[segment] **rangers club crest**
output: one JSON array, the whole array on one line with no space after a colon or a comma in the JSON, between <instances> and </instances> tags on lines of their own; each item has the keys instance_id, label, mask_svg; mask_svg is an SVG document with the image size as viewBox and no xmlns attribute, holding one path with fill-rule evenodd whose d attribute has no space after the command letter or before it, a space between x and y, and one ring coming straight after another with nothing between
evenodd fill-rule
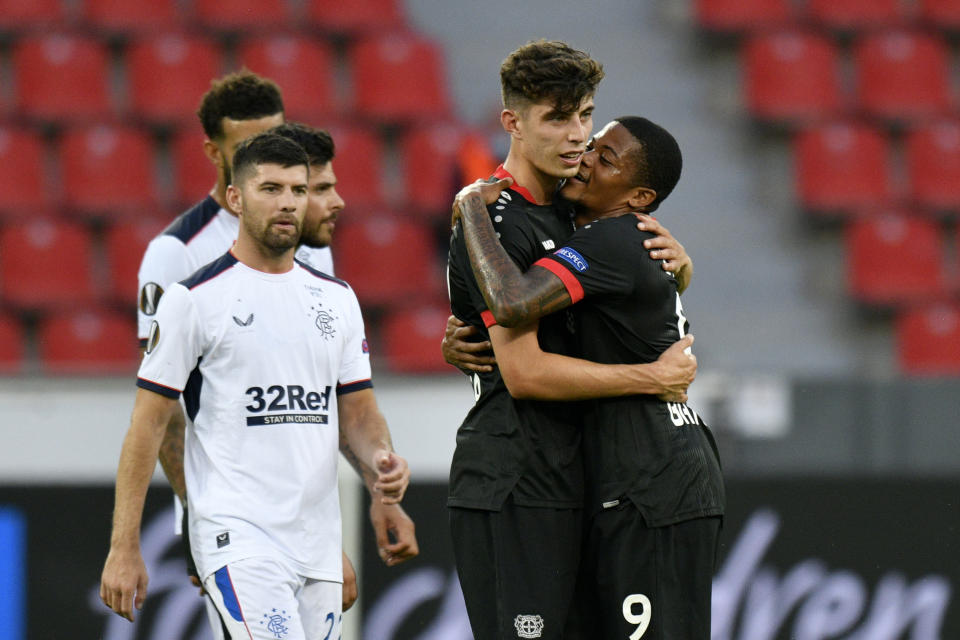
<instances>
[{"instance_id":1,"label":"rangers club crest","mask_svg":"<svg viewBox=\"0 0 960 640\"><path fill-rule=\"evenodd\" d=\"M518 637L523 638L540 638L542 635L544 624L543 618L539 615L517 615L514 621L514 626L516 630Z\"/></svg>"}]
</instances>

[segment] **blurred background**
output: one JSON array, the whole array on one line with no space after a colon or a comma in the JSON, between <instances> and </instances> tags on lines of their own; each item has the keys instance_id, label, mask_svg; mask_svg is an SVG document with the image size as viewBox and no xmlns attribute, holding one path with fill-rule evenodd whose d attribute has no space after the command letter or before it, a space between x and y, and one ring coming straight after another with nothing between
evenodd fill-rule
<instances>
[{"instance_id":1,"label":"blurred background","mask_svg":"<svg viewBox=\"0 0 960 640\"><path fill-rule=\"evenodd\" d=\"M512 49L534 38L562 39L600 59L608 73L596 97L595 129L617 115L642 114L675 133L685 157L683 178L659 216L693 256L696 276L684 297L701 369L690 399L720 440L730 503L714 591L714 639L960 639L960 437L956 421L960 405L960 1L950 0L454 0L0 0L0 617L4 638L201 639L209 637L198 597L186 580L172 526L170 491L159 473L148 498L143 544L151 574L150 599L136 625L111 616L95 596L109 538L113 478L134 395L136 273L146 243L177 214L207 194L216 176L201 151L203 136L194 112L211 79L244 66L275 80L284 92L287 118L330 129L338 146L334 165L346 205L334 239L335 273L353 285L364 309L378 398L416 480L404 504L417 523L422 557L391 570L380 565L366 519L363 493L349 469L342 472L345 543L360 572L361 602L345 616L344 638L470 639L445 527L445 484L456 428L473 400L469 381L443 363L438 349L448 311L444 281L450 198L461 184L487 175L505 154L508 140L499 127L499 64Z\"/></svg>"}]
</instances>

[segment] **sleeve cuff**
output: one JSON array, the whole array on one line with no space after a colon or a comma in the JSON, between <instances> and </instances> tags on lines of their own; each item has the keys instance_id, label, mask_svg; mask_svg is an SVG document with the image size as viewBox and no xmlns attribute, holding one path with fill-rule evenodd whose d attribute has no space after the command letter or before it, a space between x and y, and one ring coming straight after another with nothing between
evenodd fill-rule
<instances>
[{"instance_id":1,"label":"sleeve cuff","mask_svg":"<svg viewBox=\"0 0 960 640\"><path fill-rule=\"evenodd\" d=\"M338 396L373 387L371 379L367 379L346 383L338 384L336 392Z\"/></svg>"},{"instance_id":2,"label":"sleeve cuff","mask_svg":"<svg viewBox=\"0 0 960 640\"><path fill-rule=\"evenodd\" d=\"M489 328L490 327L498 324L494 316L490 310L485 310L481 312L481 318L484 323L485 327Z\"/></svg>"},{"instance_id":3,"label":"sleeve cuff","mask_svg":"<svg viewBox=\"0 0 960 640\"><path fill-rule=\"evenodd\" d=\"M582 285L577 278L572 275L569 271L561 265L547 256L535 262L533 266L538 266L546 269L558 277L564 285L571 299L571 304L576 304L584 298L584 290Z\"/></svg>"},{"instance_id":4,"label":"sleeve cuff","mask_svg":"<svg viewBox=\"0 0 960 640\"><path fill-rule=\"evenodd\" d=\"M177 399L180 397L181 391L170 387L165 386L143 378L138 378L136 384L140 388L157 393L158 394L171 399Z\"/></svg>"}]
</instances>

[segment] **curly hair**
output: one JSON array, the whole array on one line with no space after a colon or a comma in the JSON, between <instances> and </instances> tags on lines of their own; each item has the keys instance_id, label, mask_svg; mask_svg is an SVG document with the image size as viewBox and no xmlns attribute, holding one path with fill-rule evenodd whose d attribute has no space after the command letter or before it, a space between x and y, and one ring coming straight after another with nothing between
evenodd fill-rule
<instances>
[{"instance_id":1,"label":"curly hair","mask_svg":"<svg viewBox=\"0 0 960 640\"><path fill-rule=\"evenodd\" d=\"M222 123L223 118L242 120L257 119L284 112L284 107L279 87L272 81L245 69L213 80L210 89L204 94L197 113L207 137L211 139L223 138L224 133Z\"/></svg>"},{"instance_id":2,"label":"curly hair","mask_svg":"<svg viewBox=\"0 0 960 640\"><path fill-rule=\"evenodd\" d=\"M593 95L604 76L603 66L587 54L559 41L538 40L530 42L513 51L503 62L500 69L502 99L504 107L510 109L521 109L534 103L549 100L560 113L574 113L584 99Z\"/></svg>"}]
</instances>

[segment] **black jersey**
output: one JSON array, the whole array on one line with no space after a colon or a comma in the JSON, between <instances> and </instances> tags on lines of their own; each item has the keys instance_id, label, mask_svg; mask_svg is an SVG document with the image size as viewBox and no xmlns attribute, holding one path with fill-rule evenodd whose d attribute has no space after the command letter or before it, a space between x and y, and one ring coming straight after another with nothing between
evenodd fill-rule
<instances>
[{"instance_id":1,"label":"black jersey","mask_svg":"<svg viewBox=\"0 0 960 640\"><path fill-rule=\"evenodd\" d=\"M653 396L637 395L585 402L584 439L585 462L589 484L588 510L592 512L627 497L637 505L649 526L663 526L696 517L722 515L725 499L718 454L712 434L697 414L685 404L664 402ZM642 242L654 235L637 231L635 215L628 215L596 221L579 229L560 249L536 263L561 277L575 303L582 358L608 364L649 363L688 331L674 276L663 270L660 262L651 259Z\"/></svg>"},{"instance_id":2,"label":"black jersey","mask_svg":"<svg viewBox=\"0 0 960 640\"><path fill-rule=\"evenodd\" d=\"M459 507L499 510L511 491L515 503L522 506L581 507L583 503L583 488L579 414L573 403L513 399L496 368L490 373L471 373L476 401L458 430L456 447L451 466L448 505ZM570 216L559 206L535 204L524 188L516 187L506 190L488 210L503 247L520 269L525 271L536 261L563 243L573 232ZM452 313L463 321L481 329L482 339L490 339L486 328L494 323L474 277L462 232L458 226L451 237L448 262L448 283ZM573 346L572 317L564 312L541 319L537 333L542 350L557 353L569 353ZM493 176L499 178L509 175L501 166Z\"/></svg>"}]
</instances>

